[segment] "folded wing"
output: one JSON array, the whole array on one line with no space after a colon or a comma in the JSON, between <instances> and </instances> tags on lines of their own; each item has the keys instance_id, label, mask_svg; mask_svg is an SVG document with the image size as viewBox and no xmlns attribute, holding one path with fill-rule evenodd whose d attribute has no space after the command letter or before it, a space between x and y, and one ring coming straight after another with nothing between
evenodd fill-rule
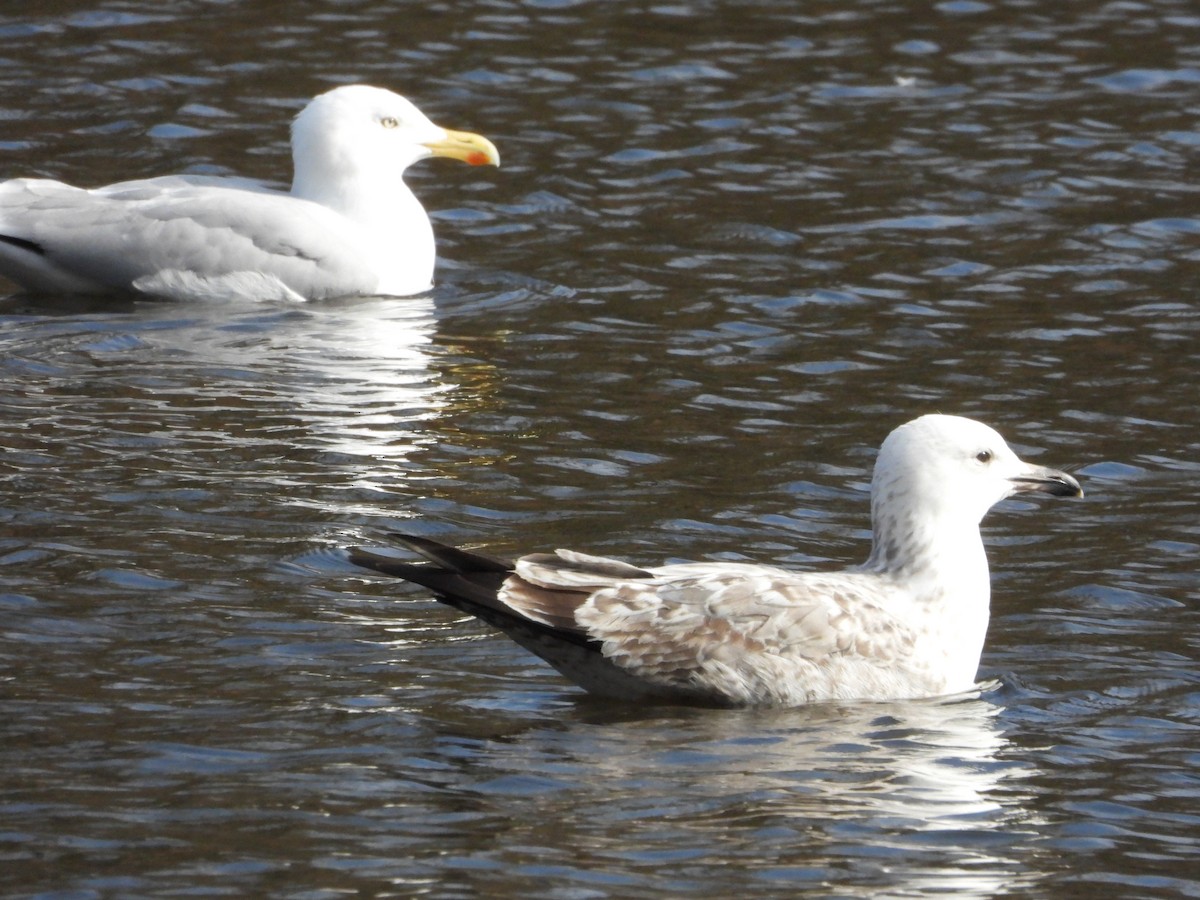
<instances>
[{"instance_id":1,"label":"folded wing","mask_svg":"<svg viewBox=\"0 0 1200 900\"><path fill-rule=\"evenodd\" d=\"M23 282L41 289L98 293L138 290L149 293L170 293L170 285L199 287L204 282L252 272L264 282L276 282L302 298L373 291L375 279L357 248L345 219L325 207L243 181L173 176L118 184L91 191L48 180L15 179L0 186L0 265L26 277Z\"/></svg>"},{"instance_id":2,"label":"folded wing","mask_svg":"<svg viewBox=\"0 0 1200 900\"><path fill-rule=\"evenodd\" d=\"M805 575L771 567L730 563L698 563L643 569L615 560L565 550L523 557L514 563L451 548L423 539L404 537L401 542L426 558L427 563L406 563L360 550L352 550L352 562L429 587L443 601L490 623L592 692L626 699L656 698L710 705L795 704L813 700L910 694L922 668L914 657L915 635L877 606L878 584L870 599L855 575Z\"/></svg>"}]
</instances>

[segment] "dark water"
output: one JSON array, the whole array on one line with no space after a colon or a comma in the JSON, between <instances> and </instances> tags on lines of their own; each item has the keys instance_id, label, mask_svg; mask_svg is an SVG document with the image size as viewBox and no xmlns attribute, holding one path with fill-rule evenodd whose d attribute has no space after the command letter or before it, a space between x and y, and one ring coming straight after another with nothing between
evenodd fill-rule
<instances>
[{"instance_id":1,"label":"dark water","mask_svg":"<svg viewBox=\"0 0 1200 900\"><path fill-rule=\"evenodd\" d=\"M0 14L0 175L41 174L87 185L169 171L232 172L287 182L286 121L306 98L340 81L372 81L407 93L438 121L494 138L506 163L496 172L425 162L411 179L435 215L442 257L436 290L426 299L358 299L300 306L0 300L0 893L13 897L259 896L536 897L734 896L1199 897L1200 785L1200 451L1200 217L1200 17L1192 3L581 3L154 3L143 1ZM986 521L995 597L979 696L952 701L747 712L624 709L588 700L513 645L425 599L355 573L336 551L401 527L506 553L568 545L637 560L745 558L806 567L859 561L867 552L866 485L876 446L894 424L933 410L971 415L998 427L1024 456L1075 471L1089 492L1084 503L1007 502Z\"/></svg>"}]
</instances>

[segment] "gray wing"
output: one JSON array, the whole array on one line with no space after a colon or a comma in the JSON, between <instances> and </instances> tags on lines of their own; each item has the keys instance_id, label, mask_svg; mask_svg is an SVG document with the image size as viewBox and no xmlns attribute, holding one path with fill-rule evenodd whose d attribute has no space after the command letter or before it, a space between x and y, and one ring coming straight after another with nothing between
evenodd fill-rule
<instances>
[{"instance_id":1,"label":"gray wing","mask_svg":"<svg viewBox=\"0 0 1200 900\"><path fill-rule=\"evenodd\" d=\"M365 268L355 245L352 225L327 208L246 182L183 176L125 182L91 192L47 180L19 179L0 184L0 232L6 257L24 253L18 262L96 286L96 290L129 290L162 272L184 272L211 279L247 271L272 276L303 297L371 292L376 276Z\"/></svg>"}]
</instances>

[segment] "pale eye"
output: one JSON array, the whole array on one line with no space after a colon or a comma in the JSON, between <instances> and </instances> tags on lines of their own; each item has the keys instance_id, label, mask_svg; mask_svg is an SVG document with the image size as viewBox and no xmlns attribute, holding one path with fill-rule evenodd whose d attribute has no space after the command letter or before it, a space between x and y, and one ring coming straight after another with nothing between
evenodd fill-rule
<instances>
[{"instance_id":1,"label":"pale eye","mask_svg":"<svg viewBox=\"0 0 1200 900\"><path fill-rule=\"evenodd\" d=\"M383 117L380 121L381 126L388 129L398 128L399 124L399 120L394 117Z\"/></svg>"},{"instance_id":2,"label":"pale eye","mask_svg":"<svg viewBox=\"0 0 1200 900\"><path fill-rule=\"evenodd\" d=\"M977 453L975 457L977 461L983 464L986 464L991 462L993 458L993 453L989 450L982 450Z\"/></svg>"}]
</instances>

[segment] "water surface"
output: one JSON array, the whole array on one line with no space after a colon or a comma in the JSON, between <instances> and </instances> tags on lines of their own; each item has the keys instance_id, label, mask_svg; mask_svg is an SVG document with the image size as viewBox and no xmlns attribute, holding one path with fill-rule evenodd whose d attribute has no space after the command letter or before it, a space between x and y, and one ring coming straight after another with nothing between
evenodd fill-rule
<instances>
[{"instance_id":1,"label":"water surface","mask_svg":"<svg viewBox=\"0 0 1200 900\"><path fill-rule=\"evenodd\" d=\"M135 0L91 10L54 4L0 17L0 172L90 184L176 171L237 174L288 183L287 121L308 97L337 83L366 80L407 93L439 123L488 134L505 158L499 171L423 162L410 178L434 215L441 253L436 290L421 299L360 298L310 305L118 303L10 296L0 302L0 885L12 897L263 896L610 897L699 895L1196 897L1198 762L1198 342L1200 22L1190 4L856 3L432 3L156 4ZM744 712L624 708L589 700L515 645L421 595L353 571L339 550L402 528L507 554L567 545L651 564L667 559L749 559L807 568L861 561L868 549L866 490L877 444L895 424L930 410L966 414L998 427L1023 456L1077 473L1089 494L1085 502L1006 501L984 523L993 569L993 618L978 695L944 701Z\"/></svg>"}]
</instances>

